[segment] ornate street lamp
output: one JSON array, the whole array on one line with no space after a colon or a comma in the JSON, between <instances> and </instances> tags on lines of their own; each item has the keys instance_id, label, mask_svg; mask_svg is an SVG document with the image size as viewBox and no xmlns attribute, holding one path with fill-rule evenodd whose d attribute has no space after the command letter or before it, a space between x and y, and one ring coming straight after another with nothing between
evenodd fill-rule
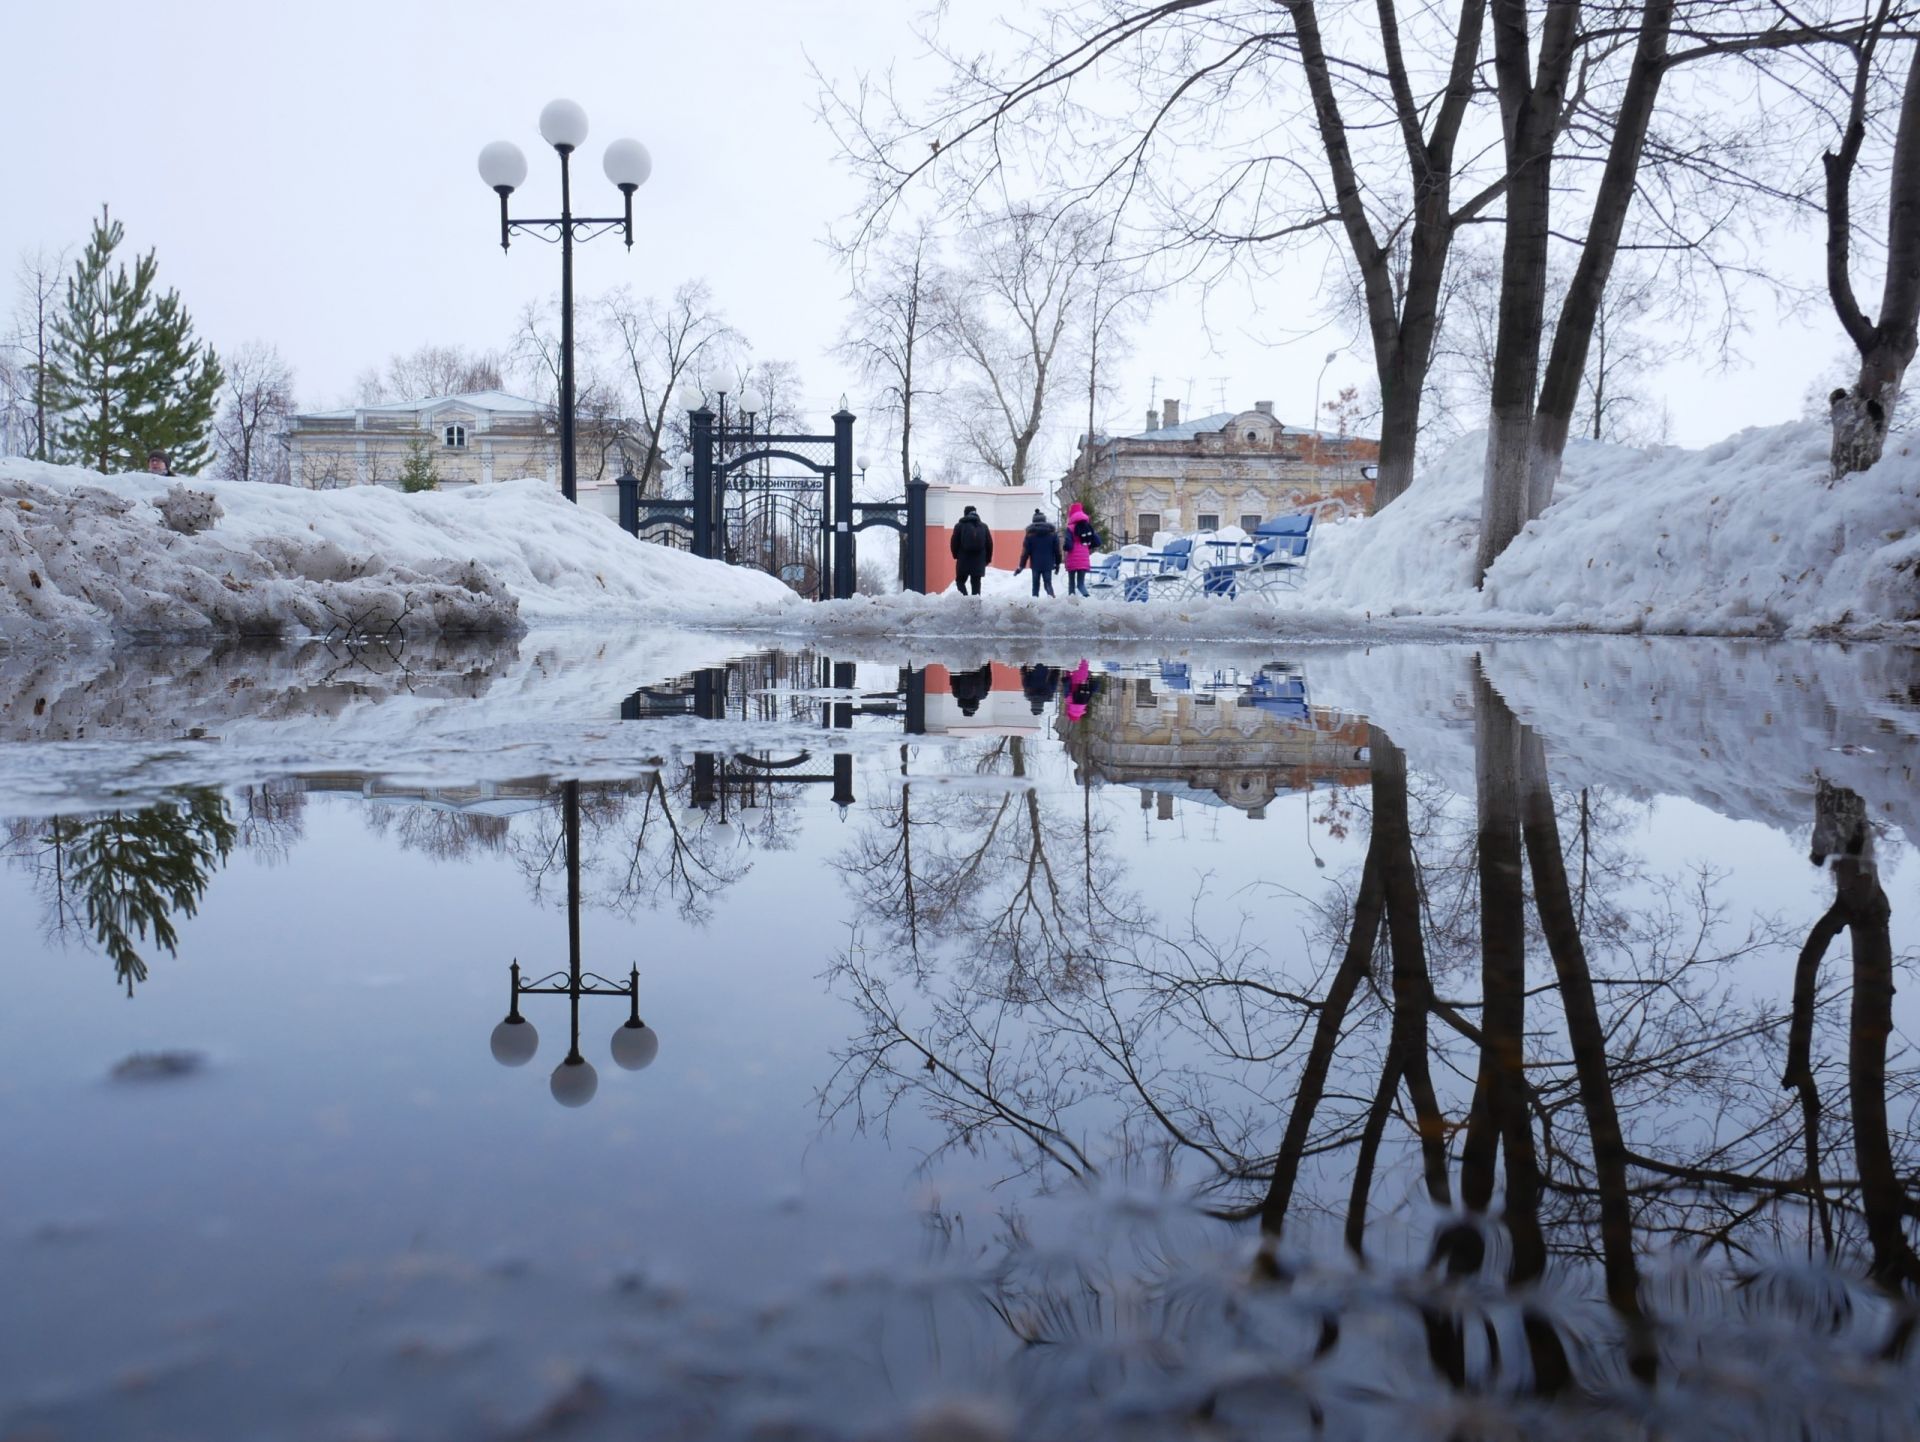
<instances>
[{"instance_id":1,"label":"ornate street lamp","mask_svg":"<svg viewBox=\"0 0 1920 1442\"><path fill-rule=\"evenodd\" d=\"M570 155L585 142L588 121L581 106L569 100L554 100L543 109L538 122L542 136L559 154L561 173L561 216L551 219L511 219L507 199L527 178L527 161L518 147L507 140L490 143L481 150L477 164L483 181L500 196L500 242L505 252L515 231L534 233L548 240L559 240L562 252L560 419L562 491L567 500L576 502L575 403L573 323L572 252L575 239L586 240L618 230L630 251L633 244L633 193L650 177L651 161L647 148L635 139L617 139L608 146L603 161L604 172L625 198L623 217L575 217L570 206Z\"/></svg>"},{"instance_id":2,"label":"ornate street lamp","mask_svg":"<svg viewBox=\"0 0 1920 1442\"><path fill-rule=\"evenodd\" d=\"M643 1022L638 1012L638 970L632 967L628 981L620 984L582 968L580 945L579 782L565 782L562 790L568 893L569 967L524 983L517 959L510 965L510 1012L494 1029L489 1042L492 1055L502 1066L519 1067L531 1060L539 1046L536 1028L519 1013L519 999L531 995L564 995L570 999L570 1044L568 1054L556 1067L550 1079L550 1092L561 1105L571 1108L585 1105L597 1092L597 1072L580 1051L580 999L586 996L618 996L630 1000L629 1017L612 1034L610 1049L615 1063L627 1071L643 1070L658 1053L658 1034Z\"/></svg>"}]
</instances>

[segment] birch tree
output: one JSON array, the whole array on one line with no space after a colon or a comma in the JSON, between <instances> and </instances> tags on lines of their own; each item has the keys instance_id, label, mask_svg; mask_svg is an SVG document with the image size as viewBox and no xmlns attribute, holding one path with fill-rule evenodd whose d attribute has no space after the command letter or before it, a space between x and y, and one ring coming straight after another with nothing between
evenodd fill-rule
<instances>
[{"instance_id":1,"label":"birch tree","mask_svg":"<svg viewBox=\"0 0 1920 1442\"><path fill-rule=\"evenodd\" d=\"M626 286L613 291L601 302L601 318L641 424L644 453L638 472L644 490L653 485L661 462L675 397L707 370L723 366L744 350L744 338L726 321L705 279L683 282L664 303L653 296L638 300Z\"/></svg>"}]
</instances>

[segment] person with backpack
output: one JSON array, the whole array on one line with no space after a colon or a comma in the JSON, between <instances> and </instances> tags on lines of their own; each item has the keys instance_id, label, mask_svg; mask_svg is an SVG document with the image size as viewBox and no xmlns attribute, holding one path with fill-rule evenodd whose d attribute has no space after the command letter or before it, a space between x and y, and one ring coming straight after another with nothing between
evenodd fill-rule
<instances>
[{"instance_id":1,"label":"person with backpack","mask_svg":"<svg viewBox=\"0 0 1920 1442\"><path fill-rule=\"evenodd\" d=\"M976 506L968 505L950 534L950 552L955 562L956 587L961 594L980 595L984 571L992 560L993 539L991 530L979 516Z\"/></svg>"},{"instance_id":2,"label":"person with backpack","mask_svg":"<svg viewBox=\"0 0 1920 1442\"><path fill-rule=\"evenodd\" d=\"M1069 595L1087 596L1088 575L1093 551L1101 547L1102 541L1089 515L1080 503L1074 503L1069 510L1067 523L1064 564L1068 577Z\"/></svg>"},{"instance_id":3,"label":"person with backpack","mask_svg":"<svg viewBox=\"0 0 1920 1442\"><path fill-rule=\"evenodd\" d=\"M1037 508L1032 521L1026 529L1021 553L1015 574L1030 567L1032 575L1032 595L1037 598L1043 584L1049 597L1054 595L1052 576L1060 564L1061 546L1059 532Z\"/></svg>"}]
</instances>

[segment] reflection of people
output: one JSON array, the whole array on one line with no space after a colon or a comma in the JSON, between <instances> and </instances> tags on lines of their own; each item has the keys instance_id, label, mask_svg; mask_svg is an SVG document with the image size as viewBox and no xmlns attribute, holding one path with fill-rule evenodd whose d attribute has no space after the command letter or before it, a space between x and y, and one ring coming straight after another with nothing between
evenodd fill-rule
<instances>
[{"instance_id":1,"label":"reflection of people","mask_svg":"<svg viewBox=\"0 0 1920 1442\"><path fill-rule=\"evenodd\" d=\"M1026 529L1020 559L1015 572L1032 567L1032 595L1037 598L1043 584L1049 597L1054 595L1052 576L1060 561L1060 540L1058 532L1042 511L1036 509L1031 523Z\"/></svg>"},{"instance_id":2,"label":"reflection of people","mask_svg":"<svg viewBox=\"0 0 1920 1442\"><path fill-rule=\"evenodd\" d=\"M992 688L992 674L990 665L983 665L972 671L954 673L951 678L951 692L963 715L970 717L976 713L980 704L989 694Z\"/></svg>"},{"instance_id":3,"label":"reflection of people","mask_svg":"<svg viewBox=\"0 0 1920 1442\"><path fill-rule=\"evenodd\" d=\"M1064 711L1069 722L1077 722L1084 718L1097 688L1097 680L1092 676L1089 662L1083 658L1068 677L1065 684L1066 700Z\"/></svg>"},{"instance_id":4,"label":"reflection of people","mask_svg":"<svg viewBox=\"0 0 1920 1442\"><path fill-rule=\"evenodd\" d=\"M1066 548L1064 561L1069 587L1068 594L1086 596L1092 552L1100 547L1100 537L1088 514L1080 503L1075 502L1069 510L1066 532Z\"/></svg>"},{"instance_id":5,"label":"reflection of people","mask_svg":"<svg viewBox=\"0 0 1920 1442\"><path fill-rule=\"evenodd\" d=\"M1051 699L1060 682L1058 669L1047 665L1033 664L1021 668L1022 689L1033 715L1041 715L1047 702Z\"/></svg>"},{"instance_id":6,"label":"reflection of people","mask_svg":"<svg viewBox=\"0 0 1920 1442\"><path fill-rule=\"evenodd\" d=\"M165 476L172 476L169 457L166 451L159 449L149 450L146 463L146 468L149 473Z\"/></svg>"},{"instance_id":7,"label":"reflection of people","mask_svg":"<svg viewBox=\"0 0 1920 1442\"><path fill-rule=\"evenodd\" d=\"M953 526L950 538L950 552L956 563L956 588L963 594L979 595L984 571L991 561L993 547L992 532L980 518L976 507L969 505L964 510L962 518Z\"/></svg>"}]
</instances>

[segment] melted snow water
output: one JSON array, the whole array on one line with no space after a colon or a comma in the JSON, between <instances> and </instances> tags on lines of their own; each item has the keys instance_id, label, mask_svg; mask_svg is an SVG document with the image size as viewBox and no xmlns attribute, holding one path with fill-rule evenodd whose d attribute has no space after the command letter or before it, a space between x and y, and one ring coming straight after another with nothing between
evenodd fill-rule
<instances>
[{"instance_id":1,"label":"melted snow water","mask_svg":"<svg viewBox=\"0 0 1920 1442\"><path fill-rule=\"evenodd\" d=\"M160 653L7 672L0 768L11 804L0 883L0 1435L8 1438L1913 1436L1920 1425L1913 1332L1920 1155L1913 961L1919 663L1911 653L1600 641L1172 657L739 655L698 637L650 663L516 649L373 660Z\"/></svg>"}]
</instances>

